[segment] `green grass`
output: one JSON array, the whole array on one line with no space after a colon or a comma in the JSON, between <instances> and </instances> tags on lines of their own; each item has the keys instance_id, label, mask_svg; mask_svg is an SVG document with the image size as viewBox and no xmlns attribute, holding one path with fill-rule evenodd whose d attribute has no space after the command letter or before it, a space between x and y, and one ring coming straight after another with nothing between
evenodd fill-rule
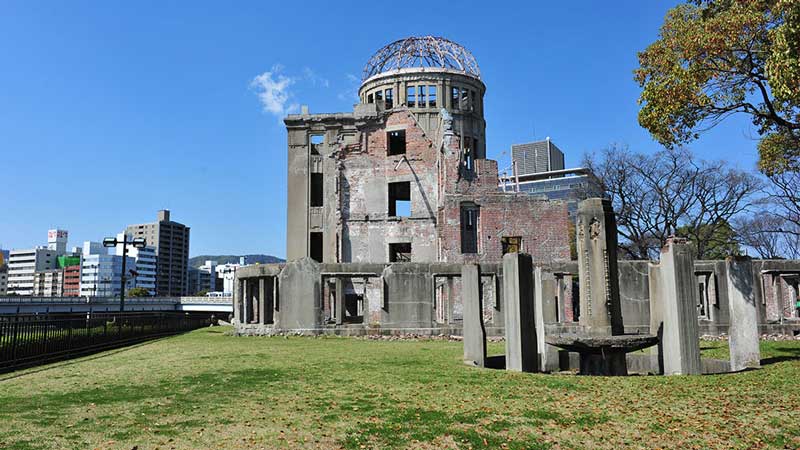
<instances>
[{"instance_id":1,"label":"green grass","mask_svg":"<svg viewBox=\"0 0 800 450\"><path fill-rule=\"evenodd\" d=\"M598 378L514 373L465 367L461 362L461 343L438 341L372 341L344 338L231 337L221 328L210 328L77 360L0 376L0 448L16 449L113 448L125 449L246 448L511 448L625 448L629 447L704 448L800 447L800 342L764 342L763 356L777 361L762 370L715 376ZM724 343L703 342L704 356L725 357ZM502 344L491 344L490 354L502 353Z\"/></svg>"}]
</instances>

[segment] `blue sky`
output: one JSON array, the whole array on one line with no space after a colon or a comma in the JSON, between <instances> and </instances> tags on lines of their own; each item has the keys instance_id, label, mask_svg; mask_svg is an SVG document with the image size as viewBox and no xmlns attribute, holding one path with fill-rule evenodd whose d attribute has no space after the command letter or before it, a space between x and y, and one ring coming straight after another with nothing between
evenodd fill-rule
<instances>
[{"instance_id":1,"label":"blue sky","mask_svg":"<svg viewBox=\"0 0 800 450\"><path fill-rule=\"evenodd\" d=\"M394 40L411 35L438 34L467 46L477 58L487 90L485 100L488 156L506 167L510 144L549 137L565 152L568 166L578 165L583 154L618 142L647 153L660 148L637 123L639 89L632 78L637 53L655 39L665 13L675 2L629 1L606 3L588 1L536 2L433 2L421 7L399 3L383 7L380 2L223 2L3 2L0 6L0 177L1 183L0 248L21 248L44 244L48 227L69 229L71 246L117 233L127 224L153 221L158 209L170 208L173 219L191 226L191 254L285 253L286 167L286 132L279 117L294 105L307 104L312 112L351 111L363 66L375 50ZM757 157L754 128L741 116L709 132L689 147L705 159L727 159L744 170L753 168Z\"/></svg>"}]
</instances>

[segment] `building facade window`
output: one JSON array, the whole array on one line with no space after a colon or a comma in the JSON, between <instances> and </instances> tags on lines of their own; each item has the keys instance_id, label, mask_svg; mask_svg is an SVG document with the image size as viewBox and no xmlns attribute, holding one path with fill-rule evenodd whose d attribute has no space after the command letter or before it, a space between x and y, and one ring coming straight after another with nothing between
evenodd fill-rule
<instances>
[{"instance_id":1,"label":"building facade window","mask_svg":"<svg viewBox=\"0 0 800 450\"><path fill-rule=\"evenodd\" d=\"M386 89L385 94L385 109L389 109L393 108L393 89L389 88L391 89Z\"/></svg>"},{"instance_id":2,"label":"building facade window","mask_svg":"<svg viewBox=\"0 0 800 450\"><path fill-rule=\"evenodd\" d=\"M406 105L410 108L412 108L416 106L416 86L408 86L407 88L406 101Z\"/></svg>"},{"instance_id":3,"label":"building facade window","mask_svg":"<svg viewBox=\"0 0 800 450\"><path fill-rule=\"evenodd\" d=\"M428 88L428 106L432 108L438 107L437 106L437 87L434 85L429 85Z\"/></svg>"},{"instance_id":4,"label":"building facade window","mask_svg":"<svg viewBox=\"0 0 800 450\"><path fill-rule=\"evenodd\" d=\"M518 253L522 252L522 238L518 236L512 237L501 237L502 254L513 253Z\"/></svg>"},{"instance_id":5,"label":"building facade window","mask_svg":"<svg viewBox=\"0 0 800 450\"><path fill-rule=\"evenodd\" d=\"M391 156L392 155L398 155L406 153L406 139L405 130L397 130L393 131L387 132L388 149L387 154Z\"/></svg>"},{"instance_id":6,"label":"building facade window","mask_svg":"<svg viewBox=\"0 0 800 450\"><path fill-rule=\"evenodd\" d=\"M460 213L461 219L460 227L461 233L461 250L462 254L471 254L478 253L478 232L479 208L473 204L462 204Z\"/></svg>"}]
</instances>

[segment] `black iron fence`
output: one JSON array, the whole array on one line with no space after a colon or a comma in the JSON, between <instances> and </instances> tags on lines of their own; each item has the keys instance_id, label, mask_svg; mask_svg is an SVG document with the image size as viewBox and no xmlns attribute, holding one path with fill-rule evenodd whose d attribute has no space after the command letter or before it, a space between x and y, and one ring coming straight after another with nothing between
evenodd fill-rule
<instances>
[{"instance_id":1,"label":"black iron fence","mask_svg":"<svg viewBox=\"0 0 800 450\"><path fill-rule=\"evenodd\" d=\"M211 321L210 314L198 313L162 312L104 312L102 313L75 313L36 315L20 314L0 315L0 372L5 372L60 359L64 359L122 346L145 340L192 330L208 325Z\"/></svg>"}]
</instances>

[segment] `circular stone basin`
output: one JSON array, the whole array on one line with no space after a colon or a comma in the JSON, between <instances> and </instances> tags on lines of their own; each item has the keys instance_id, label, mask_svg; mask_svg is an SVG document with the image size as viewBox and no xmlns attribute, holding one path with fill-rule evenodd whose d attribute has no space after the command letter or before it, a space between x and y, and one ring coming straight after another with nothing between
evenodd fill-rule
<instances>
[{"instance_id":1,"label":"circular stone basin","mask_svg":"<svg viewBox=\"0 0 800 450\"><path fill-rule=\"evenodd\" d=\"M598 354L608 352L616 352L627 353L650 347L658 343L658 337L653 335L637 334L633 334L606 336L593 336L573 334L559 334L547 336L545 342L569 351L580 353L593 353Z\"/></svg>"}]
</instances>

